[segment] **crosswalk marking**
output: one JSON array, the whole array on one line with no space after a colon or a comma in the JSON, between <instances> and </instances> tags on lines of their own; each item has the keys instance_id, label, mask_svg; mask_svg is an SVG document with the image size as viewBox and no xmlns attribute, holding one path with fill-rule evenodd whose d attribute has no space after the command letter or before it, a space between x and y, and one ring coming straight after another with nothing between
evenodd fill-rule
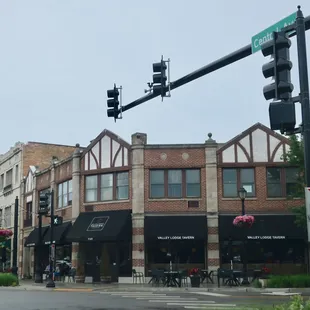
<instances>
[{"instance_id":1,"label":"crosswalk marking","mask_svg":"<svg viewBox=\"0 0 310 310\"><path fill-rule=\"evenodd\" d=\"M261 293L262 295L266 295L281 296L290 296L297 295L301 295L301 293L297 293L281 292L269 292L267 293Z\"/></svg>"},{"instance_id":2,"label":"crosswalk marking","mask_svg":"<svg viewBox=\"0 0 310 310\"><path fill-rule=\"evenodd\" d=\"M203 309L207 307L212 307L212 309L219 308L225 308L236 307L236 304L205 304L201 305L188 305L183 307L186 309Z\"/></svg>"},{"instance_id":3,"label":"crosswalk marking","mask_svg":"<svg viewBox=\"0 0 310 310\"><path fill-rule=\"evenodd\" d=\"M235 307L237 306L234 304L221 304L211 300L198 300L198 298L186 297L182 297L178 295L171 295L167 296L167 294L156 293L150 292L141 292L137 291L133 292L116 292L106 291L104 292L99 292L102 294L107 294L114 297L130 298L142 301L146 301L150 303L157 304L163 303L167 306L176 306L181 307L184 309L225 309ZM202 292L192 292L194 293L207 296L224 297L228 297L231 295L220 294L216 293Z\"/></svg>"},{"instance_id":4,"label":"crosswalk marking","mask_svg":"<svg viewBox=\"0 0 310 310\"><path fill-rule=\"evenodd\" d=\"M194 292L192 293L203 295L209 296L220 297L230 297L231 295L222 294L209 292Z\"/></svg>"}]
</instances>

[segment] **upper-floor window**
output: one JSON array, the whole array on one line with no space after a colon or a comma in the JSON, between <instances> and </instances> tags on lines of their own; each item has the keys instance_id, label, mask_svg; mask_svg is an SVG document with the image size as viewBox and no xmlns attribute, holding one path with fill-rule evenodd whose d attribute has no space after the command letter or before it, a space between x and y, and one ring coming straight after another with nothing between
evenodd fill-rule
<instances>
[{"instance_id":1,"label":"upper-floor window","mask_svg":"<svg viewBox=\"0 0 310 310\"><path fill-rule=\"evenodd\" d=\"M0 177L0 191L2 191L4 186L4 175L3 173Z\"/></svg>"},{"instance_id":2,"label":"upper-floor window","mask_svg":"<svg viewBox=\"0 0 310 310\"><path fill-rule=\"evenodd\" d=\"M270 198L284 197L291 196L295 196L296 192L296 187L298 183L298 169L293 167L285 167L287 168L279 167L271 167L267 169L267 196Z\"/></svg>"},{"instance_id":3,"label":"upper-floor window","mask_svg":"<svg viewBox=\"0 0 310 310\"><path fill-rule=\"evenodd\" d=\"M129 199L129 182L128 178L129 176L128 172L121 172L117 173L113 173L97 175L87 176L85 178L85 202L106 201L120 200L124 200Z\"/></svg>"},{"instance_id":4,"label":"upper-floor window","mask_svg":"<svg viewBox=\"0 0 310 310\"><path fill-rule=\"evenodd\" d=\"M15 183L16 185L19 181L19 165L16 165L15 168Z\"/></svg>"},{"instance_id":5,"label":"upper-floor window","mask_svg":"<svg viewBox=\"0 0 310 310\"><path fill-rule=\"evenodd\" d=\"M27 202L26 205L26 210L25 219L28 220L28 219L31 220L32 218L32 202Z\"/></svg>"},{"instance_id":6,"label":"upper-floor window","mask_svg":"<svg viewBox=\"0 0 310 310\"><path fill-rule=\"evenodd\" d=\"M191 198L197 198L201 196L201 184L200 169L172 169L168 170L150 170L150 198L184 198L182 197Z\"/></svg>"},{"instance_id":7,"label":"upper-floor window","mask_svg":"<svg viewBox=\"0 0 310 310\"><path fill-rule=\"evenodd\" d=\"M255 168L223 168L223 197L228 198L234 198L238 197L238 190L243 187L247 192L247 197L255 197L256 193L255 192Z\"/></svg>"},{"instance_id":8,"label":"upper-floor window","mask_svg":"<svg viewBox=\"0 0 310 310\"><path fill-rule=\"evenodd\" d=\"M3 212L1 208L0 211L0 228L4 226L2 225L3 223L3 218L2 220L3 214Z\"/></svg>"},{"instance_id":9,"label":"upper-floor window","mask_svg":"<svg viewBox=\"0 0 310 310\"><path fill-rule=\"evenodd\" d=\"M12 183L13 173L13 169L11 169L7 171L6 174L5 186L11 185Z\"/></svg>"},{"instance_id":10,"label":"upper-floor window","mask_svg":"<svg viewBox=\"0 0 310 310\"><path fill-rule=\"evenodd\" d=\"M58 184L57 198L58 204L58 208L61 208L66 207L70 205L72 205L72 180L69 180L62 183Z\"/></svg>"},{"instance_id":11,"label":"upper-floor window","mask_svg":"<svg viewBox=\"0 0 310 310\"><path fill-rule=\"evenodd\" d=\"M11 207L9 206L10 207L6 207L4 213L4 227L8 228L11 227Z\"/></svg>"}]
</instances>

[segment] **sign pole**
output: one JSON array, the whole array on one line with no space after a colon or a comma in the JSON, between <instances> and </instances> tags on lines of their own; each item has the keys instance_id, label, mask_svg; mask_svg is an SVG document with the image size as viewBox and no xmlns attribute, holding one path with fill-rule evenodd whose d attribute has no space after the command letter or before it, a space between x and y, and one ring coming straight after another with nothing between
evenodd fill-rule
<instances>
[{"instance_id":1,"label":"sign pole","mask_svg":"<svg viewBox=\"0 0 310 310\"><path fill-rule=\"evenodd\" d=\"M53 275L54 268L53 268L55 260L55 250L53 247L54 235L53 237L54 231L54 193L53 188L50 193L51 200L50 213L50 258L50 264L49 277L48 281L46 285L47 288L53 288L55 287L55 283L53 279L54 278Z\"/></svg>"}]
</instances>

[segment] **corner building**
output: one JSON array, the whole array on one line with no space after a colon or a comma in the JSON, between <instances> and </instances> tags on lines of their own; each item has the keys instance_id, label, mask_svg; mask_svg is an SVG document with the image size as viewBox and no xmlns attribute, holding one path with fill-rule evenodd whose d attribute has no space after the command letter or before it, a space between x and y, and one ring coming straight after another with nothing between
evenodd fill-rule
<instances>
[{"instance_id":1,"label":"corner building","mask_svg":"<svg viewBox=\"0 0 310 310\"><path fill-rule=\"evenodd\" d=\"M34 172L34 168L30 168L33 196L38 198L39 192L47 188L54 188L56 214L64 217L63 227L55 235L59 239L52 241L56 246L57 260L71 255L72 266L77 269L77 282L121 281L132 281L132 270L149 275L151 270L159 268L169 269L170 260L175 268L181 270L194 268L213 270L230 265L230 257L240 255L242 237L232 224L233 217L241 213L241 202L238 196L238 190L242 185L248 193L245 203L247 213L255 216L256 222L247 235L248 245L254 254L249 260L250 267L257 268L268 263L280 271L283 264L294 272L305 267L305 235L294 225L294 218L289 212L289 206L302 204L301 199L287 200L294 183L294 167L289 167L283 162L282 155L289 150L288 140L258 123L228 142L221 144L212 139L211 133L202 144L158 145L148 144L146 133L136 133L132 135L130 144L106 129L85 148L78 146L70 157L41 172ZM38 236L33 233L34 241L30 241L30 235L24 239L25 248L37 245ZM46 227L44 247L48 245L48 222L43 222ZM33 231L37 231L37 222L32 219ZM30 182L27 177L25 185L28 189ZM25 211L28 198L24 195ZM38 207L35 202L36 213Z\"/></svg>"}]
</instances>

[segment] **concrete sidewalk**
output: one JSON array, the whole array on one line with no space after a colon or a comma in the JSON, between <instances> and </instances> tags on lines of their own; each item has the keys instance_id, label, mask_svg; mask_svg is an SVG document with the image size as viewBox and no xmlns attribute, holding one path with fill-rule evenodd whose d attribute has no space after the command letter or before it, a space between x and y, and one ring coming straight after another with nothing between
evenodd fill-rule
<instances>
[{"instance_id":1,"label":"concrete sidewalk","mask_svg":"<svg viewBox=\"0 0 310 310\"><path fill-rule=\"evenodd\" d=\"M261 289L263 288L245 287L222 287L218 288L217 285L208 284L207 286L201 286L200 288L184 287L179 288L175 287L156 287L146 284L143 285L139 284L120 284L116 283L110 284L93 284L73 283L69 283L55 282L55 288L46 288L46 282L41 284L37 284L31 281L25 281L21 280L19 286L15 287L7 287L7 289L22 290L42 291L46 291L50 290L55 291L94 292L107 291L146 292L181 292L185 293L194 292L225 292L229 293L238 292L254 292L258 293L271 292L299 292L310 293L310 288L283 288L279 289L273 288L269 288ZM2 290L5 287L1 287Z\"/></svg>"}]
</instances>

